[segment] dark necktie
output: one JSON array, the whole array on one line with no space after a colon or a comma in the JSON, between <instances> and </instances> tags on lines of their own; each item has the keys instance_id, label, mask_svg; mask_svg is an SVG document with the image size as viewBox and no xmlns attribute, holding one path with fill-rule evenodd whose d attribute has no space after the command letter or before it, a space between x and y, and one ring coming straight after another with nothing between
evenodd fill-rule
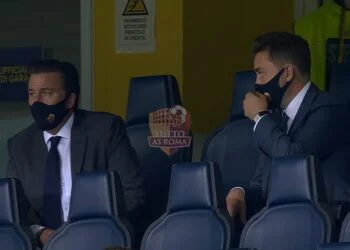
<instances>
[{"instance_id":1,"label":"dark necktie","mask_svg":"<svg viewBox=\"0 0 350 250\"><path fill-rule=\"evenodd\" d=\"M282 131L286 134L287 134L288 130L288 122L289 118L285 112L283 110L282 114L282 118L280 126L281 126Z\"/></svg>"},{"instance_id":2,"label":"dark necktie","mask_svg":"<svg viewBox=\"0 0 350 250\"><path fill-rule=\"evenodd\" d=\"M43 226L47 227L51 229L57 229L62 223L62 216L61 193L61 183L60 162L60 158L59 153L57 147L60 141L61 137L60 136L50 137L51 144L46 163L45 175L44 179L43 202Z\"/></svg>"}]
</instances>

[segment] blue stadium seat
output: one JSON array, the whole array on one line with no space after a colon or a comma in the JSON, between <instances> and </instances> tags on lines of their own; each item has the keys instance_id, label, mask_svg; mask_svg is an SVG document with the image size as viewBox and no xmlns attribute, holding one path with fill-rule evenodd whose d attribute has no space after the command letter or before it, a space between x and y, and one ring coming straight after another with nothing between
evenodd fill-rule
<instances>
[{"instance_id":1,"label":"blue stadium seat","mask_svg":"<svg viewBox=\"0 0 350 250\"><path fill-rule=\"evenodd\" d=\"M25 198L21 188L19 182L13 179L0 179L0 248L6 250L32 250L32 244L27 236L22 229L21 225L23 221L22 220L22 215L20 210L25 210L23 202Z\"/></svg>"},{"instance_id":2,"label":"blue stadium seat","mask_svg":"<svg viewBox=\"0 0 350 250\"><path fill-rule=\"evenodd\" d=\"M341 96L345 97L350 103L350 63L343 63L341 64L335 64L333 67L332 76L330 81L329 92L332 94Z\"/></svg>"},{"instance_id":3,"label":"blue stadium seat","mask_svg":"<svg viewBox=\"0 0 350 250\"><path fill-rule=\"evenodd\" d=\"M113 246L128 247L132 247L132 241L129 229L127 223L123 219L125 215L125 203L120 180L118 175L114 172L97 171L93 172L81 173L76 176L73 183L70 210L69 212L68 221L57 230L44 249L49 250L75 250L79 249L90 250L102 249Z\"/></svg>"},{"instance_id":4,"label":"blue stadium seat","mask_svg":"<svg viewBox=\"0 0 350 250\"><path fill-rule=\"evenodd\" d=\"M329 83L329 93L338 97L345 98L350 106L350 65L349 61L344 63L336 63L332 65L331 75ZM333 202L332 207L339 211L338 212L337 218L339 225L346 215L350 210L350 201L340 201L338 202ZM341 159L336 155L333 156L334 160L332 159L329 160L329 163L334 165L337 160L342 161L346 161L343 156L343 154ZM347 172L348 170L344 168L337 171L344 176L348 176ZM342 191L333 189L334 194L328 194L329 197L335 197L333 195ZM346 145L343 151L349 151L350 145ZM340 156L343 152L338 152ZM338 164L338 166L342 166L342 164ZM346 178L343 180L346 181ZM327 169L327 167L324 168Z\"/></svg>"},{"instance_id":5,"label":"blue stadium seat","mask_svg":"<svg viewBox=\"0 0 350 250\"><path fill-rule=\"evenodd\" d=\"M166 212L147 229L142 241L141 250L196 250L209 250L216 249L220 250L227 249L229 245L230 235L230 227L227 217L227 212L225 208L225 200L220 191L221 187L220 175L219 170L213 163L183 163L174 165L172 169L171 182L168 204Z\"/></svg>"},{"instance_id":6,"label":"blue stadium seat","mask_svg":"<svg viewBox=\"0 0 350 250\"><path fill-rule=\"evenodd\" d=\"M328 243L324 243L319 246L319 250L350 250L350 213L349 213L344 220L342 226L339 238L339 242Z\"/></svg>"},{"instance_id":7,"label":"blue stadium seat","mask_svg":"<svg viewBox=\"0 0 350 250\"><path fill-rule=\"evenodd\" d=\"M350 242L342 242L340 243L329 243L321 244L318 249L321 250L350 250Z\"/></svg>"},{"instance_id":8,"label":"blue stadium seat","mask_svg":"<svg viewBox=\"0 0 350 250\"><path fill-rule=\"evenodd\" d=\"M344 220L342 224L342 228L341 230L340 237L339 241L342 242L350 242L350 213L348 213L348 214Z\"/></svg>"},{"instance_id":9,"label":"blue stadium seat","mask_svg":"<svg viewBox=\"0 0 350 250\"><path fill-rule=\"evenodd\" d=\"M233 96L231 107L231 117L235 117L239 118L240 117L244 117L243 110L243 101L246 93L254 89L254 85L256 81L256 75L254 71L241 71L236 74L233 82L234 86L233 87L233 93L232 98Z\"/></svg>"},{"instance_id":10,"label":"blue stadium seat","mask_svg":"<svg viewBox=\"0 0 350 250\"><path fill-rule=\"evenodd\" d=\"M244 117L242 104L245 95L248 91L253 89L255 81L255 73L252 71L246 71L242 72L238 72L234 81L234 91L231 112L231 117L229 121L221 127L216 130L213 134L209 136L204 145L202 153L201 161L213 161L219 165L223 178L224 191L225 195L232 187L236 186L247 187L251 178L254 175L256 167L256 160L258 155L258 151L254 145L253 134L253 129L254 123L248 119Z\"/></svg>"},{"instance_id":11,"label":"blue stadium seat","mask_svg":"<svg viewBox=\"0 0 350 250\"><path fill-rule=\"evenodd\" d=\"M270 180L268 193L267 206L247 222L242 233L240 247L245 248L256 248L260 250L316 250L321 243L329 241L331 236L331 220L318 203L315 168L313 157L303 156L293 156L274 159L270 174Z\"/></svg>"},{"instance_id":12,"label":"blue stadium seat","mask_svg":"<svg viewBox=\"0 0 350 250\"><path fill-rule=\"evenodd\" d=\"M155 75L153 76L144 76L131 78L130 83L128 98L126 120L126 125L128 126L139 123L148 122L148 117L149 113L162 108L166 108L170 107L174 105L181 105L182 103L177 81L175 77L170 75Z\"/></svg>"},{"instance_id":13,"label":"blue stadium seat","mask_svg":"<svg viewBox=\"0 0 350 250\"><path fill-rule=\"evenodd\" d=\"M135 149L139 158L144 173L146 193L147 198L144 210L143 221L139 227L146 229L150 223L162 215L166 208L170 179L171 167L174 163L181 162L191 162L192 158L192 145L188 148L181 148L178 152L171 156L166 155L161 149L148 146L149 126L149 113L164 108L169 108L173 106L182 104L178 85L175 77L167 75L160 75L158 76L148 76L132 78L130 84L126 119L127 133L130 139L132 145Z\"/></svg>"}]
</instances>

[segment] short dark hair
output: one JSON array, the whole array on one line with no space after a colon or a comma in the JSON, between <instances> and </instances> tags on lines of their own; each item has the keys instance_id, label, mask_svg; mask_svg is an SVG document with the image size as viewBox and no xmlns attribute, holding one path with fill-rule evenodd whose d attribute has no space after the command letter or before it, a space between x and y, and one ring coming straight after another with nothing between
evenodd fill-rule
<instances>
[{"instance_id":1,"label":"short dark hair","mask_svg":"<svg viewBox=\"0 0 350 250\"><path fill-rule=\"evenodd\" d=\"M29 76L33 74L45 73L54 72L60 73L61 77L62 77L66 94L75 93L76 99L75 107L77 107L80 93L79 76L78 72L75 66L68 62L64 61L60 61L52 59L45 59L43 60L39 60L31 62L28 66L28 70Z\"/></svg>"},{"instance_id":2,"label":"short dark hair","mask_svg":"<svg viewBox=\"0 0 350 250\"><path fill-rule=\"evenodd\" d=\"M311 57L308 42L301 37L287 32L272 32L256 37L254 44L254 54L256 54L263 51L267 51L270 58L273 63L279 63L283 62L288 61L295 65L302 75L303 77L308 78L310 77L311 63Z\"/></svg>"}]
</instances>

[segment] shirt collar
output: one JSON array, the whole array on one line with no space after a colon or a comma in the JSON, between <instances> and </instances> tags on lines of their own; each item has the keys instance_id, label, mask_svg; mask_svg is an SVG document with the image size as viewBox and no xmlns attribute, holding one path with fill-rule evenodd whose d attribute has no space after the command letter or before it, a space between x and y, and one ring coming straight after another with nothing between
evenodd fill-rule
<instances>
[{"instance_id":1,"label":"shirt collar","mask_svg":"<svg viewBox=\"0 0 350 250\"><path fill-rule=\"evenodd\" d=\"M74 118L74 113L73 113L64 125L56 135L57 136L59 136L68 140L70 140L71 134L71 129L73 124ZM45 143L48 144L48 142L53 135L49 133L46 131L43 132Z\"/></svg>"},{"instance_id":2,"label":"shirt collar","mask_svg":"<svg viewBox=\"0 0 350 250\"><path fill-rule=\"evenodd\" d=\"M289 104L287 107L284 111L286 113L290 120L294 120L295 117L305 96L311 84L310 80L303 88L295 97Z\"/></svg>"}]
</instances>

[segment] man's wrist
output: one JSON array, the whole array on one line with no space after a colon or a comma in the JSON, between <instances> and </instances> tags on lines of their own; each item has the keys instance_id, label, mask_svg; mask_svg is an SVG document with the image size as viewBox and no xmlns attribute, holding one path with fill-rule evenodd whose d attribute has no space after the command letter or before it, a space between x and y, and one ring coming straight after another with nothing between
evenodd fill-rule
<instances>
[{"instance_id":1,"label":"man's wrist","mask_svg":"<svg viewBox=\"0 0 350 250\"><path fill-rule=\"evenodd\" d=\"M256 124L260 119L261 118L265 115L270 113L269 112L265 110L266 111L261 111L256 114L253 118L253 120Z\"/></svg>"},{"instance_id":2,"label":"man's wrist","mask_svg":"<svg viewBox=\"0 0 350 250\"><path fill-rule=\"evenodd\" d=\"M269 114L271 113L267 111L266 112L264 111L263 110L264 114L260 115L258 118L254 119L255 125L254 123L253 131L255 132L257 126L260 121Z\"/></svg>"},{"instance_id":3,"label":"man's wrist","mask_svg":"<svg viewBox=\"0 0 350 250\"><path fill-rule=\"evenodd\" d=\"M45 230L49 229L45 227L43 228L41 228L36 234L36 241L38 246L40 247L44 246L43 245L41 241L41 237Z\"/></svg>"}]
</instances>

